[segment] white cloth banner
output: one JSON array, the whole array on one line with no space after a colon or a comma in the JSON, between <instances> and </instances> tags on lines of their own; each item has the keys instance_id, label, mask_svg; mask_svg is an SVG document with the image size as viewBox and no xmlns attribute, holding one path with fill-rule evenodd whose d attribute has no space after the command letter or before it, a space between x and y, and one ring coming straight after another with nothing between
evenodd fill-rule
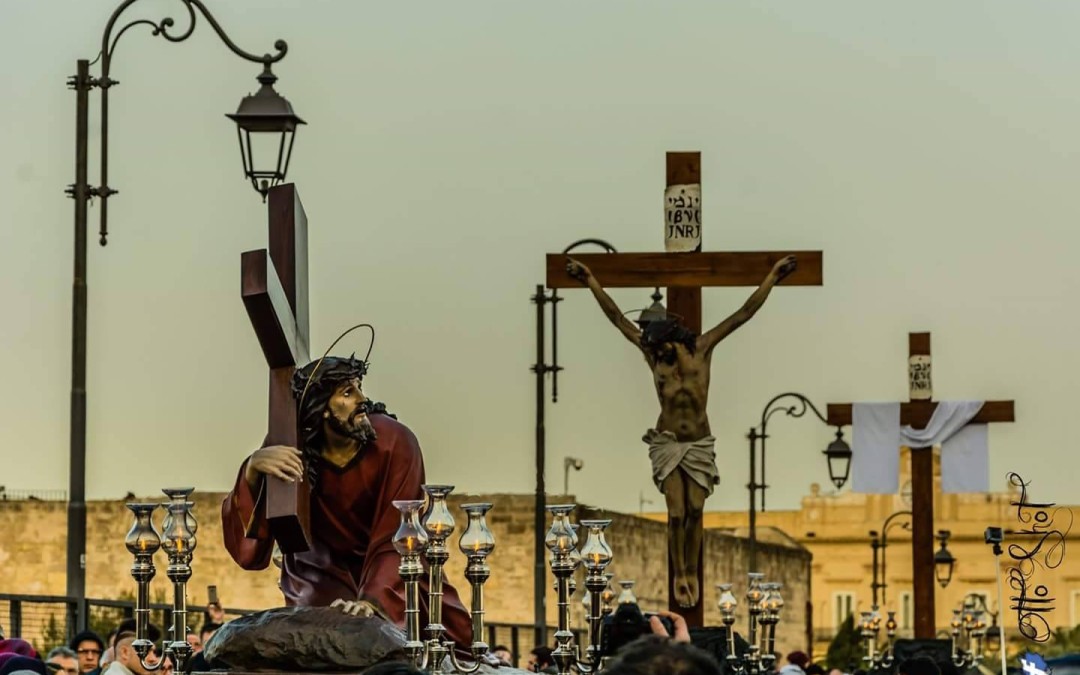
<instances>
[{"instance_id":1,"label":"white cloth banner","mask_svg":"<svg viewBox=\"0 0 1080 675\"><path fill-rule=\"evenodd\" d=\"M852 482L854 492L889 494L899 490L899 446L923 448L942 445L942 486L944 492L979 492L989 490L988 451L988 437L986 425L968 425L982 407L983 401L945 401L939 402L926 428L917 430L909 426L900 427L900 403L853 403L852 417L853 437Z\"/></svg>"}]
</instances>

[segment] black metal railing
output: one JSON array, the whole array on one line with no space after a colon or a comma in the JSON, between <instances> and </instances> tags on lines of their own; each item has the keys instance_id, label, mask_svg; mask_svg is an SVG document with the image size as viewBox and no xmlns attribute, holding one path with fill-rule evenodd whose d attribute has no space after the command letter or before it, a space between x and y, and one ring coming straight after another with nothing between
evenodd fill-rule
<instances>
[{"instance_id":1,"label":"black metal railing","mask_svg":"<svg viewBox=\"0 0 1080 675\"><path fill-rule=\"evenodd\" d=\"M67 492L64 490L38 490L34 489L18 490L14 490L8 489L4 486L0 486L0 501L67 501Z\"/></svg>"},{"instance_id":2,"label":"black metal railing","mask_svg":"<svg viewBox=\"0 0 1080 675\"><path fill-rule=\"evenodd\" d=\"M7 637L19 637L28 641L42 654L57 646L66 645L75 634L82 630L89 629L104 637L122 621L134 616L135 603L133 599L108 600L104 599L85 599L60 596L0 594L0 632ZM487 622L487 641L490 647L505 646L512 652L514 665L524 666L530 651L537 645L533 644L535 628L533 624ZM151 603L151 623L163 627L171 625L172 609L171 604ZM200 615L206 610L204 606L190 605L191 629L199 630L203 620ZM226 621L260 610L224 608ZM547 626L545 645L554 645L555 626ZM579 645L588 640L586 630L573 630Z\"/></svg>"}]
</instances>

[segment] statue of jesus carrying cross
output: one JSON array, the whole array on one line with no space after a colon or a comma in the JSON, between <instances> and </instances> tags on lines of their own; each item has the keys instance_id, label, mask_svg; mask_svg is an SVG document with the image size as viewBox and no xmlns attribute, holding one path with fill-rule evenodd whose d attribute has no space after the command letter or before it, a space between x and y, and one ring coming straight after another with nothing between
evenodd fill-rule
<instances>
[{"instance_id":1,"label":"statue of jesus carrying cross","mask_svg":"<svg viewBox=\"0 0 1080 675\"><path fill-rule=\"evenodd\" d=\"M698 604L698 567L702 542L700 525L705 501L720 479L715 460L715 440L708 421L707 406L712 351L721 341L753 317L763 305L774 286L796 269L795 256L787 256L776 263L763 281L739 309L707 332L697 336L676 317L647 322L641 329L627 318L584 264L568 257L567 273L590 289L604 313L626 338L640 349L652 373L661 409L655 428L648 430L642 439L649 445L654 482L665 497L668 513L669 549L675 574L674 595L679 605L690 608Z\"/></svg>"}]
</instances>

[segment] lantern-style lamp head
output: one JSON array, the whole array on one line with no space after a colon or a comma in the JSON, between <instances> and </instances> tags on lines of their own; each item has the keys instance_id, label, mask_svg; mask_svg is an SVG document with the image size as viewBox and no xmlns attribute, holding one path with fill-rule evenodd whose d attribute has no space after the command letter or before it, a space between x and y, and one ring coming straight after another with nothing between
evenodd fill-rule
<instances>
[{"instance_id":1,"label":"lantern-style lamp head","mask_svg":"<svg viewBox=\"0 0 1080 675\"><path fill-rule=\"evenodd\" d=\"M179 555L191 554L196 546L196 538L189 528L187 522L188 502L171 502L164 506L168 509L168 517L163 525L162 540L162 547L170 558Z\"/></svg>"},{"instance_id":2,"label":"lantern-style lamp head","mask_svg":"<svg viewBox=\"0 0 1080 675\"><path fill-rule=\"evenodd\" d=\"M612 559L612 550L605 540L604 531L613 521L608 520L587 520L581 521L581 525L588 529L587 539L580 551L583 561L590 573L601 573L610 563Z\"/></svg>"},{"instance_id":3,"label":"lantern-style lamp head","mask_svg":"<svg viewBox=\"0 0 1080 675\"><path fill-rule=\"evenodd\" d=\"M943 588L947 587L952 578L955 564L955 559L947 548L947 542L951 535L950 531L940 530L937 536L940 542L940 549L934 554L935 575L939 585Z\"/></svg>"},{"instance_id":4,"label":"lantern-style lamp head","mask_svg":"<svg viewBox=\"0 0 1080 675\"><path fill-rule=\"evenodd\" d=\"M575 509L577 505L550 505L545 508L552 514L552 524L545 538L545 544L554 557L569 557L571 552L575 549L577 542L577 536L574 531L569 520L569 514Z\"/></svg>"},{"instance_id":5,"label":"lantern-style lamp head","mask_svg":"<svg viewBox=\"0 0 1080 675\"><path fill-rule=\"evenodd\" d=\"M831 442L823 452L827 459L830 479L837 489L843 488L848 479L853 451L843 438L842 428L837 426L836 439Z\"/></svg>"},{"instance_id":6,"label":"lantern-style lamp head","mask_svg":"<svg viewBox=\"0 0 1080 675\"><path fill-rule=\"evenodd\" d=\"M126 548L134 555L153 554L161 547L161 539L154 527L151 516L158 505L151 503L129 503L125 505L134 513L135 519L126 537L125 542Z\"/></svg>"},{"instance_id":7,"label":"lantern-style lamp head","mask_svg":"<svg viewBox=\"0 0 1080 675\"><path fill-rule=\"evenodd\" d=\"M398 509L401 515L400 525L394 536L393 541L394 548L402 556L422 554L428 542L428 534L420 524L419 519L419 513L424 504L424 500L397 500L392 502L393 506Z\"/></svg>"},{"instance_id":8,"label":"lantern-style lamp head","mask_svg":"<svg viewBox=\"0 0 1080 675\"><path fill-rule=\"evenodd\" d=\"M430 539L446 539L455 531L455 522L446 500L447 496L453 491L454 486L446 485L425 485L421 487L429 498L428 510L423 519L423 525Z\"/></svg>"},{"instance_id":9,"label":"lantern-style lamp head","mask_svg":"<svg viewBox=\"0 0 1080 675\"><path fill-rule=\"evenodd\" d=\"M492 553L495 547L495 539L486 522L486 514L492 507L492 503L472 503L461 506L468 516L468 524L459 542L459 547L464 555L485 558Z\"/></svg>"},{"instance_id":10,"label":"lantern-style lamp head","mask_svg":"<svg viewBox=\"0 0 1080 675\"><path fill-rule=\"evenodd\" d=\"M763 601L763 607L767 616L774 621L778 621L780 612L784 606L784 602L780 590L783 584L777 583L769 583Z\"/></svg>"},{"instance_id":11,"label":"lantern-style lamp head","mask_svg":"<svg viewBox=\"0 0 1080 675\"><path fill-rule=\"evenodd\" d=\"M289 101L276 92L273 86L277 79L268 62L257 79L262 86L255 94L244 97L235 113L226 115L237 124L245 176L251 181L256 191L263 195L264 202L269 189L284 182L291 156L293 143L298 126L307 123L295 114Z\"/></svg>"},{"instance_id":12,"label":"lantern-style lamp head","mask_svg":"<svg viewBox=\"0 0 1080 675\"><path fill-rule=\"evenodd\" d=\"M655 321L665 321L668 317L668 313L662 301L664 298L657 287L651 297L653 303L640 313L636 322L642 330L651 323Z\"/></svg>"},{"instance_id":13,"label":"lantern-style lamp head","mask_svg":"<svg viewBox=\"0 0 1080 675\"><path fill-rule=\"evenodd\" d=\"M764 594L761 586L761 582L764 577L762 573L751 572L747 574L749 581L746 596L748 604L748 609L752 612L759 611Z\"/></svg>"},{"instance_id":14,"label":"lantern-style lamp head","mask_svg":"<svg viewBox=\"0 0 1080 675\"><path fill-rule=\"evenodd\" d=\"M194 492L194 488L188 487L180 488L166 488L161 491L168 496L171 502L180 503L186 503L188 506L186 517L188 529L195 535L197 531L197 522L191 512L195 503L189 501L190 495Z\"/></svg>"},{"instance_id":15,"label":"lantern-style lamp head","mask_svg":"<svg viewBox=\"0 0 1080 675\"><path fill-rule=\"evenodd\" d=\"M622 589L617 599L617 605L632 604L638 604L638 600L635 595L633 589L635 585L635 580L622 580L618 582Z\"/></svg>"},{"instance_id":16,"label":"lantern-style lamp head","mask_svg":"<svg viewBox=\"0 0 1080 675\"><path fill-rule=\"evenodd\" d=\"M717 588L720 593L718 604L723 623L729 626L733 624L735 620L735 611L738 605L738 601L732 591L732 584L724 583L717 584Z\"/></svg>"}]
</instances>

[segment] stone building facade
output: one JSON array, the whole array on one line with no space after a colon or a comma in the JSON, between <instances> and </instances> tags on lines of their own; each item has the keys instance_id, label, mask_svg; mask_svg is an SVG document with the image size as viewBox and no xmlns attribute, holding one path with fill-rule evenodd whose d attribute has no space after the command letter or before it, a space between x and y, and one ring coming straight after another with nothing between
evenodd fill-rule
<instances>
[{"instance_id":1,"label":"stone building facade","mask_svg":"<svg viewBox=\"0 0 1080 675\"><path fill-rule=\"evenodd\" d=\"M0 502L0 594L61 595L65 592L66 503L61 501L13 500ZM461 527L466 520L458 505L470 501L488 501L495 504L487 519L498 543L490 560L492 575L484 590L488 622L528 625L533 621L533 495L452 495L451 507ZM206 586L215 584L225 607L256 610L282 605L275 568L256 572L243 571L232 561L222 543L220 509L224 493L196 493L192 495L199 527L188 600L195 606L206 603ZM646 611L666 608L666 524L652 520L580 506L575 518L612 518L607 538L615 554L609 570L619 579L633 579L640 604ZM131 597L136 587L129 574L132 559L122 542L133 520L123 501L96 501L88 504L87 562L87 597L109 599ZM780 540L764 546L758 556L769 579L782 582L788 610L777 632L778 650L806 649L809 632L805 609L810 596L811 557L807 549L793 542ZM706 624L719 625L714 584L729 580L745 590L745 537L719 531L709 531L704 540ZM469 593L463 575L465 562L454 546L447 568L448 577L468 604ZM159 551L155 561L159 571L153 587L160 593L171 593L164 573L166 556ZM555 624L556 598L549 583L546 607L549 624ZM575 626L584 626L580 593L572 604ZM522 649L531 649L531 632L522 630ZM551 495L548 503L566 503L574 498ZM8 621L0 601L0 625Z\"/></svg>"}]
</instances>

